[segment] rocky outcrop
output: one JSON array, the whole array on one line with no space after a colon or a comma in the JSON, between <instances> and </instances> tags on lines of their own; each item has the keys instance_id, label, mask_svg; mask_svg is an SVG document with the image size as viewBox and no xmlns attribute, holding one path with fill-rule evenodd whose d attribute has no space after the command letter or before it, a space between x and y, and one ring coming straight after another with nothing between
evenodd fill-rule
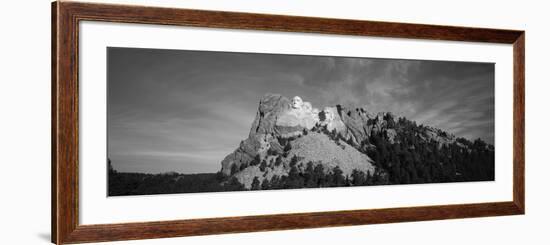
<instances>
[{"instance_id":1,"label":"rocky outcrop","mask_svg":"<svg viewBox=\"0 0 550 245\"><path fill-rule=\"evenodd\" d=\"M374 133L384 132L392 141L396 134L395 130L391 128L391 125L395 123L394 115L389 112L382 112L375 114L370 113L364 108L347 108L340 106L338 106L339 115L347 130L344 134L346 138L348 138L353 142L354 146L359 146L363 143L368 141L369 137Z\"/></svg>"},{"instance_id":2,"label":"rocky outcrop","mask_svg":"<svg viewBox=\"0 0 550 245\"><path fill-rule=\"evenodd\" d=\"M348 108L338 105L319 110L297 96L290 100L283 96L275 94L267 94L261 98L256 116L247 139L242 141L237 149L223 159L221 172L228 176L233 176L247 188L251 187L252 182L255 177L261 182L265 179L269 180L274 176L286 176L290 170L289 164L294 157L298 159L298 169L305 169L306 164L310 162L316 165L322 164L327 171L339 167L345 177L349 177L354 170L373 173L376 165L366 153L377 147L370 143L371 136L383 137L391 144L397 143L400 129L396 128L396 120L394 115L390 113L371 114L364 108ZM455 143L455 137L433 128L427 127L417 127L424 130L417 136L422 140L428 141L433 140L441 145ZM260 168L258 160L266 163ZM273 164L278 157L280 164Z\"/></svg>"},{"instance_id":3,"label":"rocky outcrop","mask_svg":"<svg viewBox=\"0 0 550 245\"><path fill-rule=\"evenodd\" d=\"M373 161L365 154L360 152L355 148L344 141L340 140L335 141L322 133L312 132L307 135L298 138L291 142L291 149L288 153L288 159L295 156L300 159L299 163L305 168L307 162L312 162L315 164L323 164L325 169L331 170L337 166L342 170L344 176L349 177L353 170L361 170L359 171L374 173L374 168Z\"/></svg>"},{"instance_id":4,"label":"rocky outcrop","mask_svg":"<svg viewBox=\"0 0 550 245\"><path fill-rule=\"evenodd\" d=\"M274 165L275 159L273 156L264 157L267 167L262 171L258 165L248 167L239 172L234 175L247 189L250 189L253 179L256 178L261 182L265 179L270 180L274 176L286 176L290 170L289 164L294 157L298 158L297 168L302 171L306 169L308 163L311 162L315 166L319 164L323 165L323 169L328 173L336 167L339 167L345 177L350 177L354 169L357 170L370 173L374 173L375 169L373 162L369 157L343 141L336 142L323 133L311 132L306 135L301 136L290 142L291 148L282 159L281 165Z\"/></svg>"},{"instance_id":5,"label":"rocky outcrop","mask_svg":"<svg viewBox=\"0 0 550 245\"><path fill-rule=\"evenodd\" d=\"M257 114L250 130L248 138L242 141L237 149L223 159L221 172L226 175L230 175L233 167L239 169L241 165L249 163L258 154L264 155L267 150L273 146L274 148L281 147L274 138L281 133L280 129L276 129L275 124L279 116L289 110L290 110L291 101L281 95L271 94L266 94L260 101Z\"/></svg>"},{"instance_id":6,"label":"rocky outcrop","mask_svg":"<svg viewBox=\"0 0 550 245\"><path fill-rule=\"evenodd\" d=\"M240 168L242 164L247 164L257 155L265 156L266 151L271 148L275 150L280 150L282 146L278 144L277 138L288 138L297 136L302 134L303 130L311 130L319 121L317 109L311 107L310 102L303 102L300 97L295 97L292 101L285 97L275 94L267 94L261 98L256 116L251 128L248 138L242 141L238 148L232 153L225 157L222 163L222 174L231 175L231 168Z\"/></svg>"},{"instance_id":7,"label":"rocky outcrop","mask_svg":"<svg viewBox=\"0 0 550 245\"><path fill-rule=\"evenodd\" d=\"M323 120L319 122L321 126L326 126L327 130L330 132L334 131L340 134L345 134L346 132L346 126L342 120L341 116L339 115L338 110L336 107L325 107L321 113L321 118L323 118Z\"/></svg>"}]
</instances>

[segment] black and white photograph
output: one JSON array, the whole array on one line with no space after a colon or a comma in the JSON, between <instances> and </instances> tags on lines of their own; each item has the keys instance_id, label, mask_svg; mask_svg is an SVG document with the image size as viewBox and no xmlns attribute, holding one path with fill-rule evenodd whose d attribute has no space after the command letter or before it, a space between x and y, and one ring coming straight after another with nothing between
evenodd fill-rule
<instances>
[{"instance_id":1,"label":"black and white photograph","mask_svg":"<svg viewBox=\"0 0 550 245\"><path fill-rule=\"evenodd\" d=\"M119 196L160 194L340 187L370 188L368 186L487 181L495 181L495 63L301 55L108 47L107 51L107 136L108 196Z\"/></svg>"},{"instance_id":2,"label":"black and white photograph","mask_svg":"<svg viewBox=\"0 0 550 245\"><path fill-rule=\"evenodd\" d=\"M3 21L2 124L2 203L0 244L71 244L274 245L295 244L420 244L424 245L523 244L527 241L548 241L550 166L548 159L550 90L548 60L550 52L550 14L544 1L469 1L449 4L438 1L357 1L274 0L270 1L72 0L25 0L4 2Z\"/></svg>"}]
</instances>

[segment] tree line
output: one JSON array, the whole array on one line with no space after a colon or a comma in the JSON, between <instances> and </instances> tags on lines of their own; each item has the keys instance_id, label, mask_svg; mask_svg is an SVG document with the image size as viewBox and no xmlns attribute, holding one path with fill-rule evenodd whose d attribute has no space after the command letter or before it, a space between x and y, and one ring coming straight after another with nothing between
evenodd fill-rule
<instances>
[{"instance_id":1,"label":"tree line","mask_svg":"<svg viewBox=\"0 0 550 245\"><path fill-rule=\"evenodd\" d=\"M390 114L386 114L383 119L387 123L383 129L372 132L370 136L357 145L349 139L344 138L334 130L328 131L326 127L316 126L313 131L325 134L339 146L344 147L343 142L355 147L374 161L375 169L372 173L355 170L348 176L344 176L342 170L337 166L331 169L325 169L327 165L310 162L302 163L295 155L285 167L290 167L288 175L277 176L260 181L257 177L252 180L252 190L262 190L329 187L431 183L494 180L494 148L480 139L472 141L462 138L458 138L450 144L436 141L427 135L428 128L404 118L394 120ZM308 135L308 131L304 130L303 134L290 138L277 138L281 149L268 149L268 155L276 157L269 163L258 154L248 163L238 166L234 164L231 168L231 175L226 177L223 173L187 174L169 173L161 174L121 173L114 170L109 159L109 196L178 193L234 191L245 190L244 186L232 175L250 166L258 166L263 173L269 167L280 166L291 150L291 142L297 138ZM436 130L437 135L444 138L448 136L444 131ZM388 128L396 131L395 135L388 137ZM378 119L369 119L368 125L376 124Z\"/></svg>"}]
</instances>

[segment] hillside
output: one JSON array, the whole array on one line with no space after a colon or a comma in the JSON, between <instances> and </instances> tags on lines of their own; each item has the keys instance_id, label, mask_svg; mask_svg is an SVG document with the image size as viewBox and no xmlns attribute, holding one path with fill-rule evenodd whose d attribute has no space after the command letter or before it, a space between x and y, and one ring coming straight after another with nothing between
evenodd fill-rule
<instances>
[{"instance_id":1,"label":"hillside","mask_svg":"<svg viewBox=\"0 0 550 245\"><path fill-rule=\"evenodd\" d=\"M348 108L338 105L320 110L296 96L292 101L280 95L267 94L260 101L257 114L247 138L241 142L238 148L223 160L220 172L228 178L234 178L247 189L254 189L256 184L269 188L275 177L275 182L286 181L291 178L302 178L301 182L306 182L308 171L319 165L325 175L340 174L346 181L345 185L400 184L494 180L494 147L480 140L470 141L429 126L419 125L403 117L397 118L391 113L387 112L375 114L368 112L366 108ZM297 188L308 186L293 186Z\"/></svg>"}]
</instances>

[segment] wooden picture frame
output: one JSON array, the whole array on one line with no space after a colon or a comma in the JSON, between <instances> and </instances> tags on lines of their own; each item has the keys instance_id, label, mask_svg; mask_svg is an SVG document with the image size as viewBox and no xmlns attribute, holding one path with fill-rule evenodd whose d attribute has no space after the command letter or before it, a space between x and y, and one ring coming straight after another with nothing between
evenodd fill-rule
<instances>
[{"instance_id":1,"label":"wooden picture frame","mask_svg":"<svg viewBox=\"0 0 550 245\"><path fill-rule=\"evenodd\" d=\"M51 212L52 242L60 244L141 239L262 231L372 224L447 219L525 214L524 135L524 109L525 31L398 23L256 14L135 6L97 4L59 1L52 4L52 101L52 147ZM513 50L513 201L504 202L482 203L339 211L215 218L116 224L84 225L79 224L79 63L79 21L98 21L202 27L330 34L384 37L512 44Z\"/></svg>"}]
</instances>

